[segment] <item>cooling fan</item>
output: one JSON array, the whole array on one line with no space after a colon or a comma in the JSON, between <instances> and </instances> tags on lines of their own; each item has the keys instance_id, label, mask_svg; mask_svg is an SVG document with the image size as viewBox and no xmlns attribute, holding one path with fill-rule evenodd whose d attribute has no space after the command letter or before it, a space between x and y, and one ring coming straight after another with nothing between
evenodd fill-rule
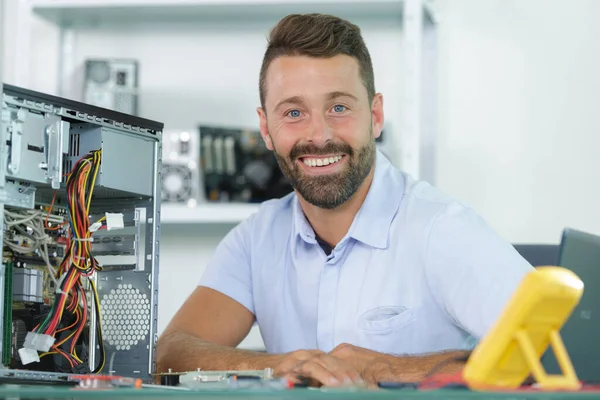
<instances>
[{"instance_id":1,"label":"cooling fan","mask_svg":"<svg viewBox=\"0 0 600 400\"><path fill-rule=\"evenodd\" d=\"M188 167L180 165L163 165L162 176L162 200L169 202L187 202L193 197L192 178L192 172Z\"/></svg>"},{"instance_id":2,"label":"cooling fan","mask_svg":"<svg viewBox=\"0 0 600 400\"><path fill-rule=\"evenodd\" d=\"M199 202L200 190L199 153L199 147L198 136L197 132L175 131L164 133L163 148L163 162L161 182L161 198L164 203L183 204L193 207Z\"/></svg>"}]
</instances>

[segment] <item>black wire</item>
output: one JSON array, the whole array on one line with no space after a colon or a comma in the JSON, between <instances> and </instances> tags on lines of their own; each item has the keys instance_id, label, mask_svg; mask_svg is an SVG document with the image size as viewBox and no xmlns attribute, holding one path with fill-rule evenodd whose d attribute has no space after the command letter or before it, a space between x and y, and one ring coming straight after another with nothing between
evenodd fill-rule
<instances>
[{"instance_id":1,"label":"black wire","mask_svg":"<svg viewBox=\"0 0 600 400\"><path fill-rule=\"evenodd\" d=\"M103 339L102 335L101 326L100 310L98 308L95 313L96 321L96 328L97 338L100 349L100 359L96 367L92 373L99 373L103 367L104 362L105 358L105 351ZM95 306L100 303L97 297L97 291L93 291L96 301L94 301Z\"/></svg>"}]
</instances>

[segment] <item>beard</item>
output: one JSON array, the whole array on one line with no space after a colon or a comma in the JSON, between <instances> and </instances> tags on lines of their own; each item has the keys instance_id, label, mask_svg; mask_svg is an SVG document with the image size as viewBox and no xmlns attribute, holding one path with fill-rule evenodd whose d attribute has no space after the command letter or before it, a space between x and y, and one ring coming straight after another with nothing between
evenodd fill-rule
<instances>
[{"instance_id":1,"label":"beard","mask_svg":"<svg viewBox=\"0 0 600 400\"><path fill-rule=\"evenodd\" d=\"M279 166L283 174L300 196L314 206L325 209L335 209L350 199L358 189L370 172L375 161L376 147L375 140L372 139L362 147L356 150L344 142L335 143L329 142L322 147L311 144L295 145L288 156L279 155L276 148L274 152ZM305 174L295 160L304 155L314 156L345 153L347 165L342 171L326 175L311 176Z\"/></svg>"}]
</instances>

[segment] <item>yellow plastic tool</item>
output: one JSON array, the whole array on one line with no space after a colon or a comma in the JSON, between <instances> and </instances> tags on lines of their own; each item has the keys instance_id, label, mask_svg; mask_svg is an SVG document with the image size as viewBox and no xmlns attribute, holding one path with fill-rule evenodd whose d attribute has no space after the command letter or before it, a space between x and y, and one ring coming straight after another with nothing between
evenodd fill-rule
<instances>
[{"instance_id":1,"label":"yellow plastic tool","mask_svg":"<svg viewBox=\"0 0 600 400\"><path fill-rule=\"evenodd\" d=\"M476 347L470 357L463 371L463 378L469 387L476 390L513 389L518 388L528 376L532 375L541 390L576 390L581 386L559 333L583 294L583 282L571 270L554 266L540 267L526 275L493 327ZM562 371L562 375L548 375L539 361L550 344Z\"/></svg>"}]
</instances>

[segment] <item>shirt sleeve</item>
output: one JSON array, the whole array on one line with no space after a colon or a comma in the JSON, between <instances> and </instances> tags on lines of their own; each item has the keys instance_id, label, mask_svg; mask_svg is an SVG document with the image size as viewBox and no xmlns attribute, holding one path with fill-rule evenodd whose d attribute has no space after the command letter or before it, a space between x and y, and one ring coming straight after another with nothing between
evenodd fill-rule
<instances>
[{"instance_id":1,"label":"shirt sleeve","mask_svg":"<svg viewBox=\"0 0 600 400\"><path fill-rule=\"evenodd\" d=\"M500 316L505 306L526 274L534 269L512 246L496 233L471 209L453 202L438 216L430 232L426 253L426 274L430 289L454 323L478 340L482 338Z\"/></svg>"},{"instance_id":2,"label":"shirt sleeve","mask_svg":"<svg viewBox=\"0 0 600 400\"><path fill-rule=\"evenodd\" d=\"M241 304L254 314L254 304L252 291L251 267L249 250L250 228L252 216L231 230L218 245L206 268L204 273L200 280L199 285L211 288L224 294Z\"/></svg>"}]
</instances>

